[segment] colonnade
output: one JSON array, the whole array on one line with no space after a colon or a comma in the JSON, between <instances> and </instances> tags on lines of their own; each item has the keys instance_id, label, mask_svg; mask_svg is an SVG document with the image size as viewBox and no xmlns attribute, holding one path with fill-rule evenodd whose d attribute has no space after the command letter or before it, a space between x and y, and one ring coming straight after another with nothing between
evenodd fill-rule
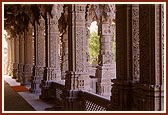
<instances>
[{"instance_id":1,"label":"colonnade","mask_svg":"<svg viewBox=\"0 0 168 115\"><path fill-rule=\"evenodd\" d=\"M90 75L94 75L97 77L97 94L104 96L111 96L111 110L163 110L164 86L164 9L163 5L158 4L156 5L142 5L135 4L131 5L97 4L93 5L81 4L71 4L66 5L60 4L55 4L53 5L39 6L39 15L32 21L30 17L27 28L22 32L19 32L15 38L7 38L8 48L8 63L7 74L11 76L23 85L31 85L30 91L33 93L39 94L41 99L50 97L48 90L51 82L58 82L64 84L67 90L66 96L68 97L66 102L69 103L69 98L75 98L77 91L84 90L95 92L91 87L91 80ZM98 33L100 37L100 50L98 58L98 64L96 72L93 74L91 66L89 62L88 41L89 32L87 29L91 22L96 20L98 23ZM116 63L114 60L114 53L112 47L114 39L114 34L116 34ZM77 103L75 101L72 107L67 106L67 110L73 110ZM116 26L112 24L116 23Z\"/></svg>"}]
</instances>

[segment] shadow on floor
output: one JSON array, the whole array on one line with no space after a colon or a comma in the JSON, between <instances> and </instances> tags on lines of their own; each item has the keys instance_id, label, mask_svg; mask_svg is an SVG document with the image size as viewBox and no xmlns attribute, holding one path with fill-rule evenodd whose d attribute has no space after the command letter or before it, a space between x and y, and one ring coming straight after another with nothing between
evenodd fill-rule
<instances>
[{"instance_id":1,"label":"shadow on floor","mask_svg":"<svg viewBox=\"0 0 168 115\"><path fill-rule=\"evenodd\" d=\"M12 89L8 83L4 81L4 111L35 111L35 109L27 102L16 92Z\"/></svg>"}]
</instances>

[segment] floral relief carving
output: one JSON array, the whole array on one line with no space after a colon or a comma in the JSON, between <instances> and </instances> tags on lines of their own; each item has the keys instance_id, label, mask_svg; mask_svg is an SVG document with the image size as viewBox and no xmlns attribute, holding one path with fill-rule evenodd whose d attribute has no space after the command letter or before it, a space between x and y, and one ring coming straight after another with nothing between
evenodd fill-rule
<instances>
[{"instance_id":1,"label":"floral relief carving","mask_svg":"<svg viewBox=\"0 0 168 115\"><path fill-rule=\"evenodd\" d=\"M164 5L161 5L161 54L162 58L161 56L162 59L160 60L164 60L164 49L165 51L164 46ZM162 61L162 67L161 65L162 71L162 84L164 84L164 76L165 78L164 73L164 61Z\"/></svg>"},{"instance_id":2,"label":"floral relief carving","mask_svg":"<svg viewBox=\"0 0 168 115\"><path fill-rule=\"evenodd\" d=\"M139 41L139 6L137 5L138 6L133 6L132 9L132 56L133 60L132 58L133 67L132 65L133 69L133 79L135 80L139 80L140 76L140 72L139 57L140 59L139 55L140 57Z\"/></svg>"}]
</instances>

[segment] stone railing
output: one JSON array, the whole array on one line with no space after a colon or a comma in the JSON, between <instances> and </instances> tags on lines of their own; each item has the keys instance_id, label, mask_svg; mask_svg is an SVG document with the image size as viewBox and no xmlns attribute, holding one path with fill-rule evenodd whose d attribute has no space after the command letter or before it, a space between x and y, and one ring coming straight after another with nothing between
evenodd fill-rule
<instances>
[{"instance_id":1,"label":"stone railing","mask_svg":"<svg viewBox=\"0 0 168 115\"><path fill-rule=\"evenodd\" d=\"M107 99L99 95L89 92L85 91L81 91L80 95L81 101L82 99L83 110L86 111L108 111L109 109L110 104L110 100Z\"/></svg>"},{"instance_id":2,"label":"stone railing","mask_svg":"<svg viewBox=\"0 0 168 115\"><path fill-rule=\"evenodd\" d=\"M110 100L107 99L102 96L99 95L94 93L83 90L78 92L79 96L78 94L79 101L81 101L81 108L80 112L81 110L84 111L109 111ZM60 83L54 82L52 82L50 86L50 90L53 90L51 91L52 93L52 97L54 97L54 106L52 108L48 108L45 110L54 111L65 111L64 108L65 105L64 104L65 99L64 94L63 94L66 89L65 90L65 85Z\"/></svg>"},{"instance_id":3,"label":"stone railing","mask_svg":"<svg viewBox=\"0 0 168 115\"><path fill-rule=\"evenodd\" d=\"M54 103L54 106L51 108L47 108L44 110L51 111L63 111L64 109L63 101L64 101L62 97L63 95L64 89L65 91L65 87L64 83L60 83L56 82L53 81L50 86L50 92L52 92L51 95L53 96L50 96L54 98L52 103Z\"/></svg>"}]
</instances>

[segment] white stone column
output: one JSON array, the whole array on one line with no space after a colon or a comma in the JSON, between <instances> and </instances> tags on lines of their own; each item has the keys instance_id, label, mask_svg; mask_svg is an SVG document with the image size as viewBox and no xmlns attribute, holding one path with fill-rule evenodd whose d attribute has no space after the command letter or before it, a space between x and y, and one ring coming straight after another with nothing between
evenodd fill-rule
<instances>
[{"instance_id":1,"label":"white stone column","mask_svg":"<svg viewBox=\"0 0 168 115\"><path fill-rule=\"evenodd\" d=\"M25 51L24 55L25 53L24 61L24 65L23 70L24 68L24 73L22 74L24 74L22 78L21 83L23 85L29 85L31 84L32 70L33 66L33 62L32 47L32 31L33 27L31 23L29 21L28 27L28 31L25 31L25 38L24 53Z\"/></svg>"},{"instance_id":2,"label":"white stone column","mask_svg":"<svg viewBox=\"0 0 168 115\"><path fill-rule=\"evenodd\" d=\"M11 44L10 40L12 39L8 38L6 39L7 43L7 51L8 49L7 53L8 51L7 58L8 56L7 65L7 74L10 75L10 68L11 64L10 66L11 56L11 47L10 49L11 45Z\"/></svg>"},{"instance_id":3,"label":"white stone column","mask_svg":"<svg viewBox=\"0 0 168 115\"><path fill-rule=\"evenodd\" d=\"M24 52L24 37L25 37L23 32L19 34L19 58L18 71L18 76L17 81L20 82L23 76L23 72L24 60L24 55L25 57Z\"/></svg>"},{"instance_id":4,"label":"white stone column","mask_svg":"<svg viewBox=\"0 0 168 115\"><path fill-rule=\"evenodd\" d=\"M61 69L62 73L61 74L62 78L65 78L66 72L68 69L68 26L66 30L63 34L62 37L62 61L61 66L62 68Z\"/></svg>"},{"instance_id":5,"label":"white stone column","mask_svg":"<svg viewBox=\"0 0 168 115\"><path fill-rule=\"evenodd\" d=\"M87 46L86 40L87 41L86 33L86 29L85 25L86 21L85 17L86 13L86 4L80 5L82 4L75 4L77 5L72 5L72 25L69 25L69 27L72 26L71 29L71 36L73 37L70 37L71 41L69 42L71 46L71 50L69 47L69 55L72 55L70 56L69 57L69 66L72 66L68 68L70 69L69 70L74 72L76 73L74 73L77 78L78 75L78 81L77 79L78 84L77 89L79 90L83 90L83 89L87 90L91 90L90 85L88 79L89 81L89 75L88 75L86 67L87 63L87 56L86 52Z\"/></svg>"},{"instance_id":6,"label":"white stone column","mask_svg":"<svg viewBox=\"0 0 168 115\"><path fill-rule=\"evenodd\" d=\"M98 78L98 94L102 95L106 97L110 97L111 93L111 79L117 78L116 77L116 64L114 58L113 46L111 45L113 45L112 41L114 40L114 26L112 26L113 21L115 18L115 5L98 5L100 6L96 8L102 9L97 11L100 13L100 17L98 25L99 30L98 30L100 37L100 50L98 58L98 65L96 75Z\"/></svg>"},{"instance_id":7,"label":"white stone column","mask_svg":"<svg viewBox=\"0 0 168 115\"><path fill-rule=\"evenodd\" d=\"M163 86L164 82L162 80L164 76L163 77L162 70L162 61L164 53L162 52L164 43L162 42L164 34L162 30L164 23L163 18L164 20L163 14L161 13L165 12L161 10L161 4L153 5L141 5L143 4L139 5L139 33L140 45L139 43L140 51L140 83L135 87L138 89L136 93L136 109L138 110L159 111L163 110L164 104L165 103L167 103L163 101L165 95L164 94L164 90ZM141 105L138 103L142 103Z\"/></svg>"},{"instance_id":8,"label":"white stone column","mask_svg":"<svg viewBox=\"0 0 168 115\"><path fill-rule=\"evenodd\" d=\"M14 38L11 37L10 40L10 61L9 65L10 64L9 74L12 78L13 76L13 69L14 55Z\"/></svg>"},{"instance_id":9,"label":"white stone column","mask_svg":"<svg viewBox=\"0 0 168 115\"><path fill-rule=\"evenodd\" d=\"M61 13L63 10L63 9L62 5L56 4L54 4L51 11L51 16L49 15L47 15L47 29L48 27L47 33L48 37L47 35L47 50L48 48L47 55L47 66L46 70L47 74L47 80L50 81L48 80L60 81L61 79L61 78L60 61L58 45L59 37L58 21L59 17L60 19Z\"/></svg>"},{"instance_id":10,"label":"white stone column","mask_svg":"<svg viewBox=\"0 0 168 115\"><path fill-rule=\"evenodd\" d=\"M31 84L31 91L34 93L39 93L37 94L41 93L40 85L41 81L42 80L43 80L44 75L45 59L45 22L44 18L40 15L39 17L39 21L37 22L35 22L35 32L34 30L35 36L35 58L34 73Z\"/></svg>"},{"instance_id":11,"label":"white stone column","mask_svg":"<svg viewBox=\"0 0 168 115\"><path fill-rule=\"evenodd\" d=\"M86 9L86 4L71 4L73 5L69 5L69 20L68 27L69 31L68 32L69 36L68 43L68 59L69 69L66 74L65 85L66 89L64 92L64 102L65 110L79 110L81 109L80 104L81 104L79 100L78 102L79 97L78 96L78 91L81 90L90 90L90 85L88 81L89 75L87 74L86 67L86 46L85 42L87 38L86 37L85 17Z\"/></svg>"},{"instance_id":12,"label":"white stone column","mask_svg":"<svg viewBox=\"0 0 168 115\"><path fill-rule=\"evenodd\" d=\"M13 54L14 52L14 56L13 59L14 57L13 64L13 77L11 78L17 79L18 77L18 71L19 57L19 35L17 35L15 39L14 37L14 50Z\"/></svg>"},{"instance_id":13,"label":"white stone column","mask_svg":"<svg viewBox=\"0 0 168 115\"><path fill-rule=\"evenodd\" d=\"M50 83L54 81L56 82L60 82L61 80L61 72L60 65L59 48L59 35L60 35L58 27L58 21L61 16L61 14L63 11L63 5L59 4L54 4L52 7L51 12L51 16L50 13L47 13L46 22L46 56L46 65L44 75L44 77L41 84L41 93L40 98L43 99L49 98L52 96L48 93L50 92L49 86L50 88Z\"/></svg>"}]
</instances>

